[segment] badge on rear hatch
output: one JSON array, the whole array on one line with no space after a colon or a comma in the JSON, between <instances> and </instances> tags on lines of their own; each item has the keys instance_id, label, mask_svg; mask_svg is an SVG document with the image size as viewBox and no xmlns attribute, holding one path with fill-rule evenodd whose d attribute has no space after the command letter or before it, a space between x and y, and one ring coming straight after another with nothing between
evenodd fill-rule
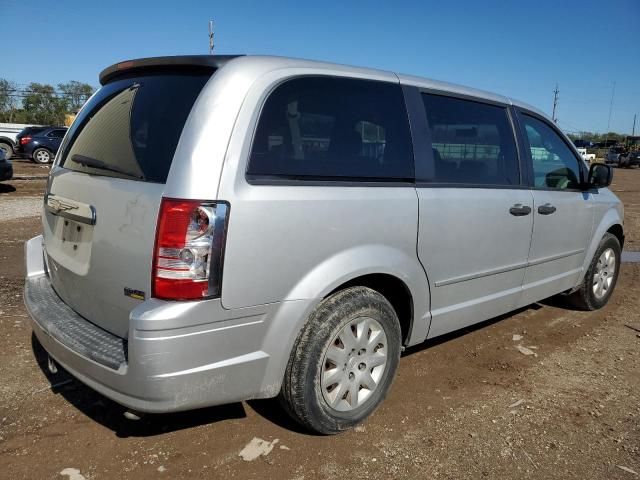
<instances>
[{"instance_id":1,"label":"badge on rear hatch","mask_svg":"<svg viewBox=\"0 0 640 480\"><path fill-rule=\"evenodd\" d=\"M145 292L133 289L126 287L124 287L124 295L132 298L138 300L145 300Z\"/></svg>"}]
</instances>

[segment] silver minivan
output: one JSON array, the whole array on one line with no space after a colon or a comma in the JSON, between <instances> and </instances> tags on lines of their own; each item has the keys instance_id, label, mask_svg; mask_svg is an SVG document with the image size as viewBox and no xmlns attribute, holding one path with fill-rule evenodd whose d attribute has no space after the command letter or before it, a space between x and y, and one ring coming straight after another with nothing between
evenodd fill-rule
<instances>
[{"instance_id":1,"label":"silver minivan","mask_svg":"<svg viewBox=\"0 0 640 480\"><path fill-rule=\"evenodd\" d=\"M53 360L85 384L135 412L170 412L278 395L287 411L307 428L329 435L361 423L380 404L391 384L404 348L561 293L585 310L604 307L616 285L624 236L622 204L609 189L612 168L598 163L588 168L571 143L544 114L525 104L495 94L396 73L287 58L255 56L179 56L126 61L105 69L100 76L101 87L82 109L64 139L49 176L42 216L43 234L27 242L25 300L37 338Z\"/></svg>"}]
</instances>

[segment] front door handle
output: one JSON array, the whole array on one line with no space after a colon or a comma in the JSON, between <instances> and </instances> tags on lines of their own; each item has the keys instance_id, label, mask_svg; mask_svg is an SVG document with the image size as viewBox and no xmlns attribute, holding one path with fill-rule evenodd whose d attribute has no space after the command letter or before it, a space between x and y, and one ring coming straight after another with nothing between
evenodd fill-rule
<instances>
[{"instance_id":1,"label":"front door handle","mask_svg":"<svg viewBox=\"0 0 640 480\"><path fill-rule=\"evenodd\" d=\"M511 207L509 211L511 215L518 216L525 216L531 213L531 208L528 206L520 204L516 204Z\"/></svg>"},{"instance_id":2,"label":"front door handle","mask_svg":"<svg viewBox=\"0 0 640 480\"><path fill-rule=\"evenodd\" d=\"M548 215L552 214L556 211L556 207L548 203L538 207L538 213L542 215Z\"/></svg>"}]
</instances>

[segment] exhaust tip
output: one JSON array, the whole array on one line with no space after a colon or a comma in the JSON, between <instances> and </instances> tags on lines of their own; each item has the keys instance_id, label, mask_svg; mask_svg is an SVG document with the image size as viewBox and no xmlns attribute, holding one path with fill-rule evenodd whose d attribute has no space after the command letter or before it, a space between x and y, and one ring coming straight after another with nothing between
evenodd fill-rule
<instances>
[{"instance_id":1,"label":"exhaust tip","mask_svg":"<svg viewBox=\"0 0 640 480\"><path fill-rule=\"evenodd\" d=\"M143 413L134 411L132 410L128 410L123 413L123 414L125 418L131 421L137 421L141 419L144 415Z\"/></svg>"},{"instance_id":2,"label":"exhaust tip","mask_svg":"<svg viewBox=\"0 0 640 480\"><path fill-rule=\"evenodd\" d=\"M56 374L58 373L58 369L55 360L50 356L48 356L48 369L51 374Z\"/></svg>"}]
</instances>

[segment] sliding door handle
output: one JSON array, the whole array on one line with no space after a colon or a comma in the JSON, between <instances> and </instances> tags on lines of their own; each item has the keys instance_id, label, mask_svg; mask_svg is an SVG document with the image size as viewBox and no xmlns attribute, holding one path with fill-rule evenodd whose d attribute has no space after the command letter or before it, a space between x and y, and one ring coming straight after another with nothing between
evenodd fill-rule
<instances>
[{"instance_id":1,"label":"sliding door handle","mask_svg":"<svg viewBox=\"0 0 640 480\"><path fill-rule=\"evenodd\" d=\"M538 213L542 215L548 215L552 214L556 211L556 207L548 203L546 204L538 207Z\"/></svg>"},{"instance_id":2,"label":"sliding door handle","mask_svg":"<svg viewBox=\"0 0 640 480\"><path fill-rule=\"evenodd\" d=\"M531 213L531 208L528 206L520 204L515 204L510 208L509 213L514 216L525 216Z\"/></svg>"}]
</instances>

